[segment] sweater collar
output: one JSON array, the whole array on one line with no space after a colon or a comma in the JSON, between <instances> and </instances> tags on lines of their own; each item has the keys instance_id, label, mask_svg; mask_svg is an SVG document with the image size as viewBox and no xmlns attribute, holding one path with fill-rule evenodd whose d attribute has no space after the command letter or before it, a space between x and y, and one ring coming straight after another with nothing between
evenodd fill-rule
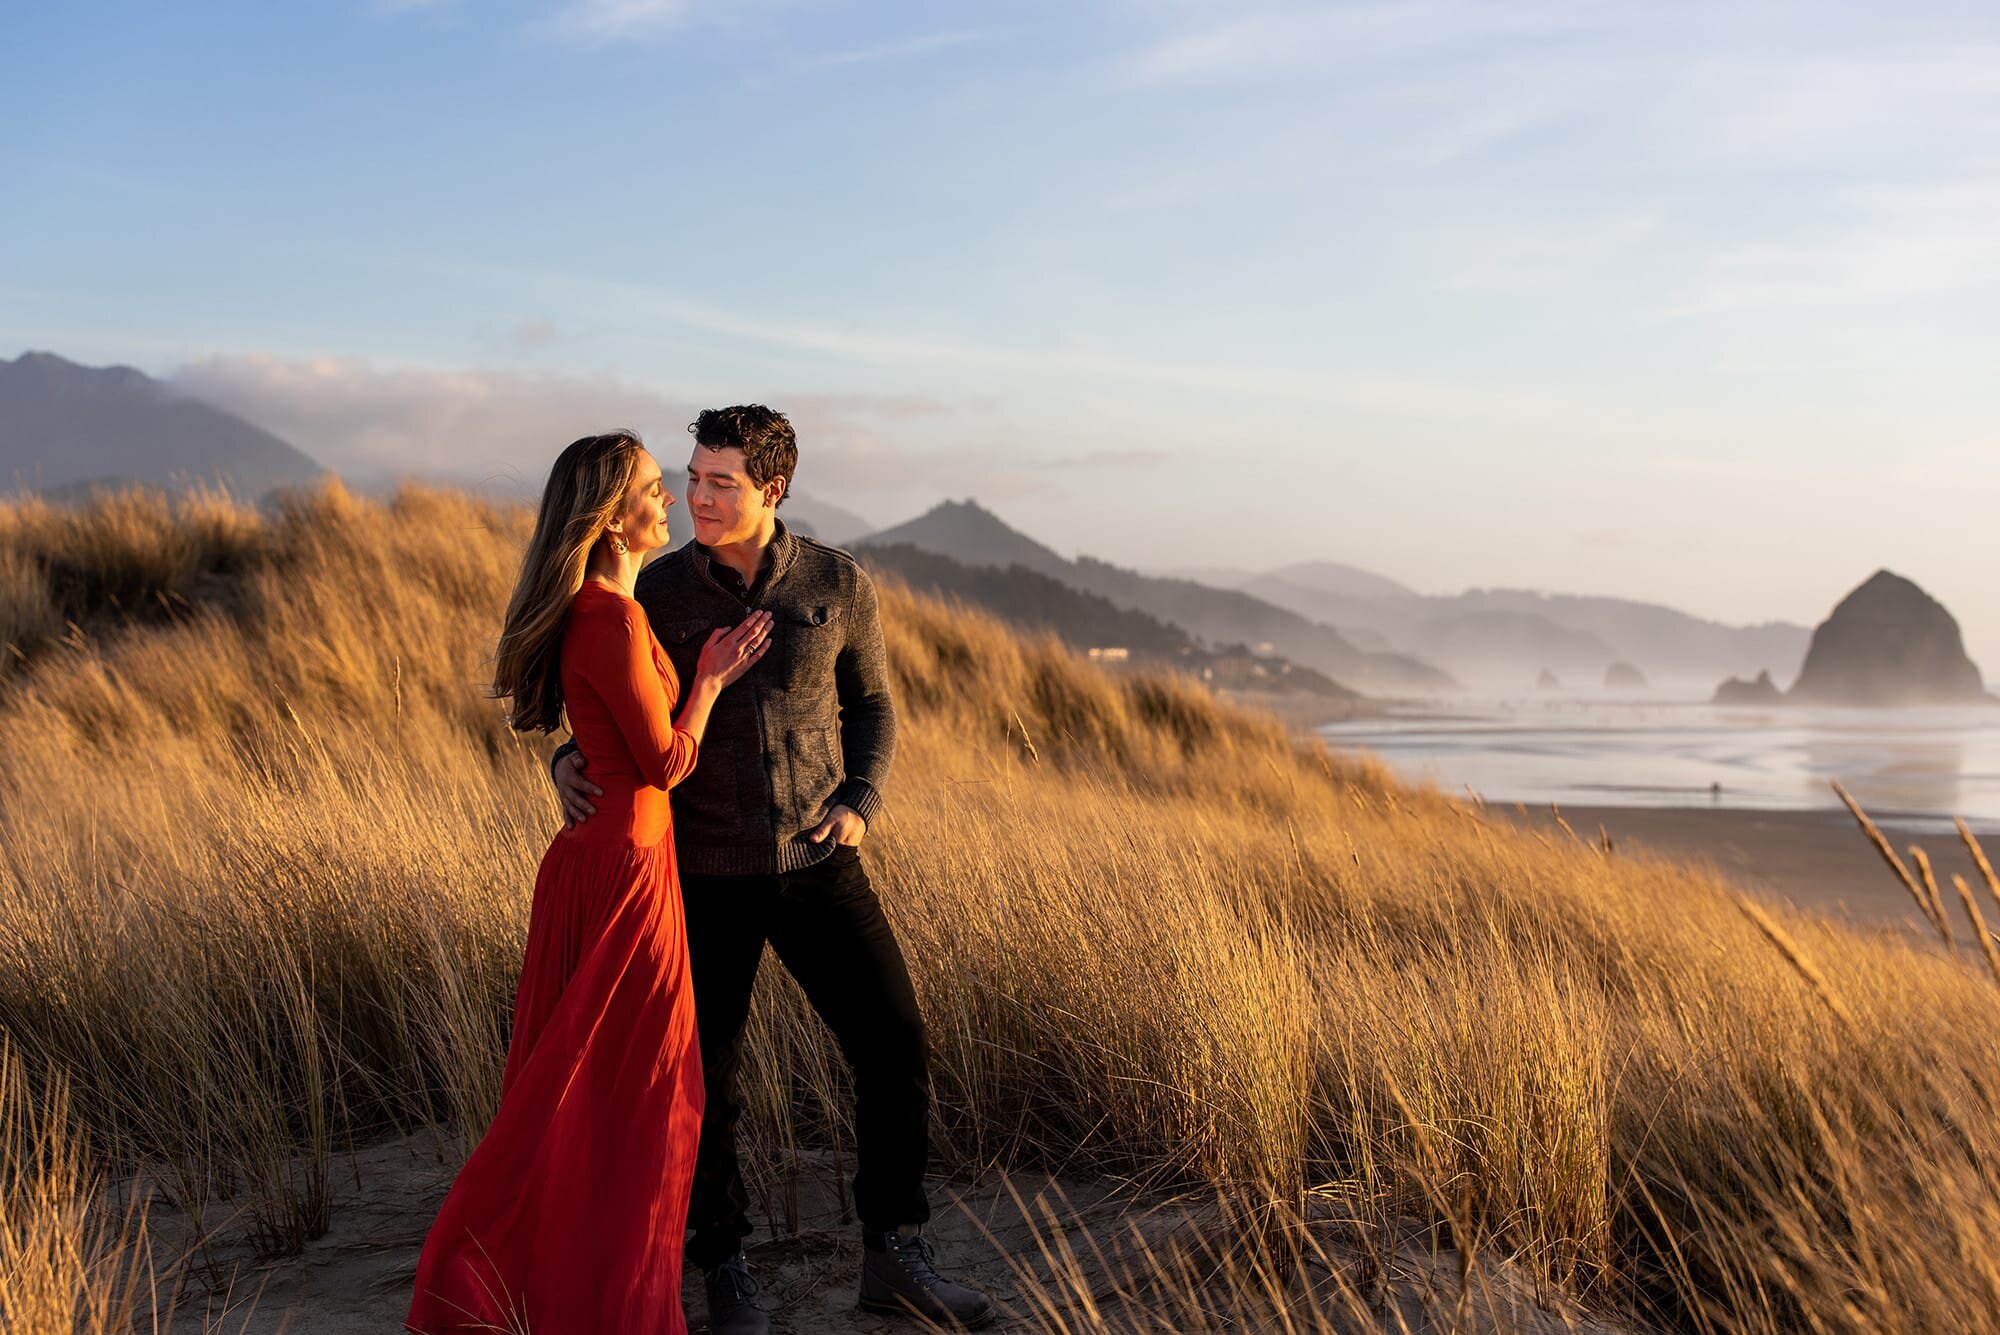
<instances>
[{"instance_id":1,"label":"sweater collar","mask_svg":"<svg viewBox=\"0 0 2000 1335\"><path fill-rule=\"evenodd\" d=\"M776 519L773 537L768 547L769 563L751 586L751 595L768 588L786 572L795 561L798 541L781 519ZM687 544L692 550L697 567L705 577L721 586L712 567L716 560L709 549L692 540Z\"/></svg>"}]
</instances>

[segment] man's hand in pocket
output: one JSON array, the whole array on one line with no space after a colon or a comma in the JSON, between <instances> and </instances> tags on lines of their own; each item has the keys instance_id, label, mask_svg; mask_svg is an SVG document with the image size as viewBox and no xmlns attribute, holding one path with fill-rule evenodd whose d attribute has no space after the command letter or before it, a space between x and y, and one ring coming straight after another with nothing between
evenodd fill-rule
<instances>
[{"instance_id":1,"label":"man's hand in pocket","mask_svg":"<svg viewBox=\"0 0 2000 1335\"><path fill-rule=\"evenodd\" d=\"M840 845L857 846L861 843L866 831L866 821L846 805L835 805L824 820L808 834L808 838L815 843L833 842Z\"/></svg>"}]
</instances>

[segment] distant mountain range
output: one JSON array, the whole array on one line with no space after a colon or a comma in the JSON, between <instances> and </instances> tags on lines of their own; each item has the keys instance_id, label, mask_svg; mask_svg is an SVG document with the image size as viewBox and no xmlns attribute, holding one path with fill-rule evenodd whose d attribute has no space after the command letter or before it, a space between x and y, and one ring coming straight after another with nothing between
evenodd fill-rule
<instances>
[{"instance_id":1,"label":"distant mountain range","mask_svg":"<svg viewBox=\"0 0 2000 1335\"><path fill-rule=\"evenodd\" d=\"M328 472L305 452L239 416L186 395L128 366L87 367L48 352L29 352L12 361L0 359L0 492L33 491L55 499L80 498L96 488L142 484L176 491L196 484L225 485L233 496L254 502L276 487L310 484ZM797 493L785 501L781 513L790 525L831 542L844 543L870 530L870 521L839 507ZM542 478L516 484L439 479L505 500L538 500ZM684 492L684 473L669 467L666 482L677 495ZM687 522L677 513L675 529L686 537Z\"/></svg>"},{"instance_id":2,"label":"distant mountain range","mask_svg":"<svg viewBox=\"0 0 2000 1335\"><path fill-rule=\"evenodd\" d=\"M1705 620L1664 606L1632 600L1509 589L1473 589L1456 595L1426 596L1372 572L1330 563L1308 563L1256 575L1234 570L1212 572L1241 590L1335 627L1360 645L1376 649L1393 647L1421 656L1469 682L1505 689L1524 689L1546 670L1571 685L1600 682L1613 662L1635 664L1652 683L1709 685L1717 678L1769 670L1781 678L1795 674L1805 655L1811 632L1804 626L1777 622L1739 628Z\"/></svg>"},{"instance_id":3,"label":"distant mountain range","mask_svg":"<svg viewBox=\"0 0 2000 1335\"><path fill-rule=\"evenodd\" d=\"M166 386L129 367L87 368L50 353L30 352L12 361L0 360L0 491L33 490L59 497L81 494L95 486L140 483L174 489L197 483L226 486L234 495L253 501L274 487L312 482L326 473L315 460L268 432L232 414L174 393Z\"/></svg>"},{"instance_id":4,"label":"distant mountain range","mask_svg":"<svg viewBox=\"0 0 2000 1335\"><path fill-rule=\"evenodd\" d=\"M1082 651L1113 649L1119 656L1112 661L1143 667L1162 667L1219 685L1251 692L1295 692L1341 701L1356 699L1356 693L1318 672L1275 655L1255 655L1240 645L1205 646L1175 625L1076 588L1023 564L969 565L939 553L904 543L880 545L871 542L856 548L861 560L875 573L891 575L917 592L966 602L1028 632L1052 634L1070 648Z\"/></svg>"},{"instance_id":5,"label":"distant mountain range","mask_svg":"<svg viewBox=\"0 0 2000 1335\"><path fill-rule=\"evenodd\" d=\"M1313 561L1293 564L1261 575L1245 570L1213 567L1172 570L1164 573L1220 587L1240 588L1260 579L1310 594L1363 598L1411 598L1419 596L1416 591L1392 579L1358 567L1329 561Z\"/></svg>"},{"instance_id":6,"label":"distant mountain range","mask_svg":"<svg viewBox=\"0 0 2000 1335\"><path fill-rule=\"evenodd\" d=\"M920 551L950 559L954 566L930 565L915 581L990 606L1018 622L1028 600L1044 603L1043 623L1070 641L1192 658L1243 645L1251 658L1380 694L1445 690L1464 682L1518 691L1550 673L1571 686L1598 684L1614 662L1633 664L1654 684L1700 683L1767 670L1781 680L1796 676L1809 644L1807 628L1786 623L1734 628L1640 601L1506 589L1474 589L1452 596L1428 596L1368 569L1314 561L1261 572L1212 568L1155 575L1087 557L1069 560L972 502L945 502L908 523L873 533L864 517L801 494L788 499L782 515L796 528L837 544L911 550L882 558L911 575ZM316 460L249 420L177 392L131 367L89 368L43 351L0 362L0 491L26 489L64 499L101 486L218 484L251 501L280 486L308 484L327 474ZM1017 570L1040 577L1009 594L989 573ZM507 497L534 500L540 479L508 488Z\"/></svg>"},{"instance_id":7,"label":"distant mountain range","mask_svg":"<svg viewBox=\"0 0 2000 1335\"><path fill-rule=\"evenodd\" d=\"M1411 656L1363 649L1331 627L1240 590L1221 589L1180 578L1147 575L1086 557L1073 562L1012 528L974 501L947 502L906 523L871 535L855 545L861 549L904 545L944 555L969 566L1021 567L1176 626L1212 646L1238 644L1285 658L1330 676L1349 687L1378 692L1438 690L1454 686L1451 676Z\"/></svg>"}]
</instances>

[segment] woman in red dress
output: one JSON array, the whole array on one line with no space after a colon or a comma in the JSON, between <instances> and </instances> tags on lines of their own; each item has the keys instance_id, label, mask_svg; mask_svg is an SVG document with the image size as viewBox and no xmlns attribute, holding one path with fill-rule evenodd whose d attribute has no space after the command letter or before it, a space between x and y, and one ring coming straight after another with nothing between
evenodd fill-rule
<instances>
[{"instance_id":1,"label":"woman in red dress","mask_svg":"<svg viewBox=\"0 0 2000 1335\"><path fill-rule=\"evenodd\" d=\"M564 713L602 795L592 820L557 832L539 867L499 1106L495 1117L454 1183L422 1248L407 1328L425 1335L470 1330L559 1335L684 1335L680 1287L684 1225L704 1097L667 790L690 772L715 698L759 659L769 642L769 614L754 612L737 628L712 634L677 717L679 685L632 592L642 558L668 542L662 470L633 433L620 432L577 440L556 460L500 637L494 684L516 729L553 731Z\"/></svg>"}]
</instances>

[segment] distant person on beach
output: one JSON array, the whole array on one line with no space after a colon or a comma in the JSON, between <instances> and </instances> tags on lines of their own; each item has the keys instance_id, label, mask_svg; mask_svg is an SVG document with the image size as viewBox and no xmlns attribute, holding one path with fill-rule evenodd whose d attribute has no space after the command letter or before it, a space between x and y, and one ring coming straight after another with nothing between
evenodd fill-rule
<instances>
[{"instance_id":1,"label":"distant person on beach","mask_svg":"<svg viewBox=\"0 0 2000 1335\"><path fill-rule=\"evenodd\" d=\"M764 657L772 642L770 614L746 610L694 644L678 670L662 651L632 593L644 556L669 542L661 468L631 432L581 438L562 452L551 471L498 643L494 684L515 730L552 732L567 715L578 748L591 758L600 808L589 825L567 823L553 838L539 866L498 1111L451 1188L421 1250L407 1328L419 1332L531 1329L541 1335L683 1335L681 1246L705 1095L668 793L694 769L718 699Z\"/></svg>"},{"instance_id":2,"label":"distant person on beach","mask_svg":"<svg viewBox=\"0 0 2000 1335\"><path fill-rule=\"evenodd\" d=\"M735 1083L754 981L767 942L833 1033L852 1068L856 1091L857 1166L852 1188L864 1243L858 1302L869 1309L918 1314L945 1328L983 1326L995 1312L985 1295L940 1277L920 1227L930 1216L926 1191L930 1087L924 1030L904 956L869 881L859 848L879 808L897 731L873 584L851 555L791 531L777 516L798 461L795 433L784 415L759 404L704 411L689 428L695 439L686 477L695 540L646 567L634 590L677 673L687 676L712 635L759 615L769 618L771 649L716 708L700 763L671 796L707 1100L694 1179L686 1257L703 1270L712 1335L763 1335L771 1329L741 1247L752 1230L734 1134L741 1108ZM580 735L580 749L558 751L552 770L567 819L580 829L598 821L598 760Z\"/></svg>"}]
</instances>

